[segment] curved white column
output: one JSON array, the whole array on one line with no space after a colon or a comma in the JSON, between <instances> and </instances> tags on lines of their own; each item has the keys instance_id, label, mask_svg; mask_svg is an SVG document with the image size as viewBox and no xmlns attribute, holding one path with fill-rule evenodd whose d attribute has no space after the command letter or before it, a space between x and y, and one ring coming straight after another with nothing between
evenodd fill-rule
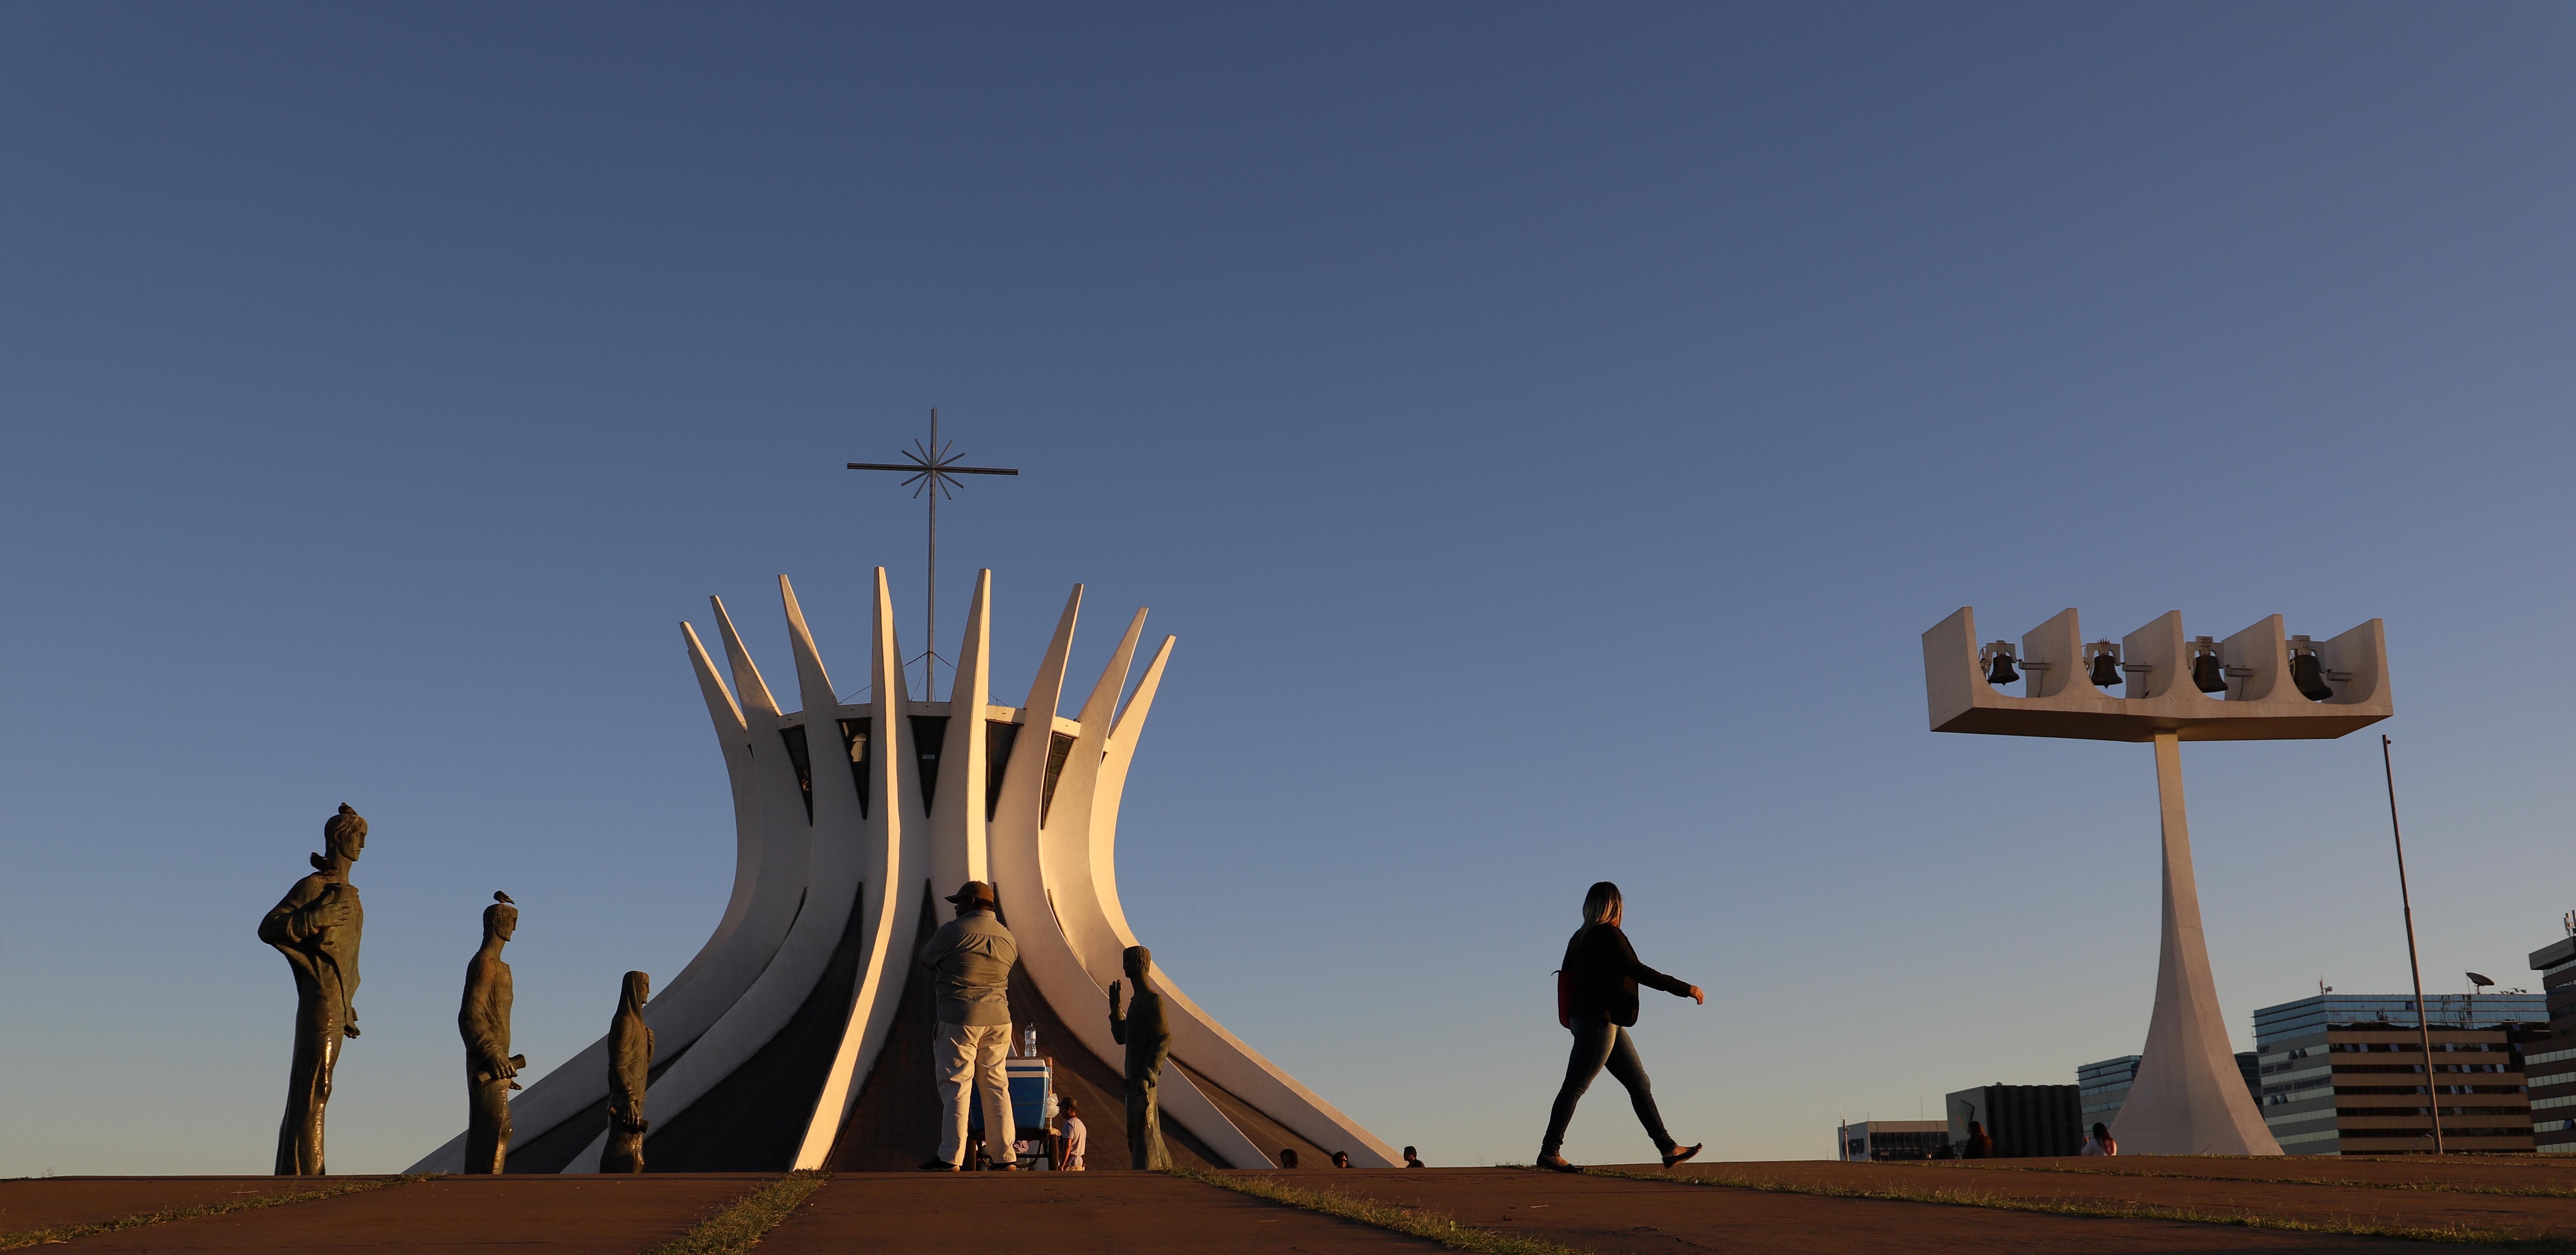
<instances>
[{"instance_id":1,"label":"curved white column","mask_svg":"<svg viewBox=\"0 0 2576 1255\"><path fill-rule=\"evenodd\" d=\"M899 824L900 806L879 806L863 816L850 772L831 768L845 762L838 720L843 711L787 576L778 580L804 708L799 714L782 719L805 728L812 802L811 853L802 904L784 941L745 993L647 1090L646 1119L661 1128L760 1051L802 1006L837 949L861 882L882 862L882 852ZM902 696L899 684L878 686L873 761L883 768L903 759ZM882 640L892 644L890 608L880 568L874 615ZM605 1140L605 1131L566 1170L595 1171ZM791 782L785 798L802 821L802 800Z\"/></svg>"},{"instance_id":2,"label":"curved white column","mask_svg":"<svg viewBox=\"0 0 2576 1255\"><path fill-rule=\"evenodd\" d=\"M794 797L797 787L782 745L763 756L755 750L755 728L775 729L777 707L719 599L710 597L741 700L729 693L692 626L682 623L684 642L712 721L727 770L736 816L737 867L727 910L700 951L648 1001L645 1014L665 1053L684 1049L715 1023L757 977L785 936L803 886L809 831L802 822L785 826L764 813L763 798ZM607 1049L604 1035L547 1073L512 1101L513 1124L529 1137L547 1132L607 1097ZM407 1171L453 1172L462 1170L464 1133L459 1133Z\"/></svg>"},{"instance_id":3,"label":"curved white column","mask_svg":"<svg viewBox=\"0 0 2576 1255\"><path fill-rule=\"evenodd\" d=\"M1324 1150L1348 1150L1355 1165L1396 1167L1401 1161L1395 1149L1239 1039L1181 990L1158 966L1154 978L1164 994L1173 1034L1173 1050L1185 1063ZM1115 834L1128 769L1177 638L1167 636L1110 731L1093 795L1088 839L1092 880L1103 917L1121 946L1137 944L1124 916L1115 874Z\"/></svg>"},{"instance_id":4,"label":"curved white column","mask_svg":"<svg viewBox=\"0 0 2576 1255\"><path fill-rule=\"evenodd\" d=\"M1059 775L1052 805L1045 801L1045 768L1082 591L1078 584L1071 595L1031 690L989 837L996 889L1018 946L1022 967L1086 1049L1115 1066L1125 1055L1108 1031L1105 983L1094 979L1068 933L1060 908L1066 901L1043 850L1088 825L1090 782L1097 765L1099 735L1075 730L1075 742ZM1165 1116L1202 1142L1229 1167L1265 1166L1268 1158L1181 1073L1166 1072L1159 1095ZM1135 641L1132 628L1115 664L1122 676ZM1088 892L1086 875L1070 888L1077 901Z\"/></svg>"},{"instance_id":5,"label":"curved white column","mask_svg":"<svg viewBox=\"0 0 2576 1255\"><path fill-rule=\"evenodd\" d=\"M876 733L881 750L871 756L870 792L884 803L875 808L878 821L867 844L868 860L862 894L864 905L862 951L853 997L834 1058L793 1160L794 1169L822 1168L849 1108L880 1052L900 1003L921 909L921 887L928 865L929 827L922 819L923 800L903 674L903 657L897 642L884 568L876 568L876 610L871 641L872 682L880 717Z\"/></svg>"},{"instance_id":6,"label":"curved white column","mask_svg":"<svg viewBox=\"0 0 2576 1255\"><path fill-rule=\"evenodd\" d=\"M986 787L991 767L986 726L990 677L990 570L979 570L953 674L948 711L949 717L937 780L936 797L928 816L930 839L930 882L944 893L969 880L989 880Z\"/></svg>"},{"instance_id":7,"label":"curved white column","mask_svg":"<svg viewBox=\"0 0 2576 1255\"><path fill-rule=\"evenodd\" d=\"M1124 948L1138 944L1117 897L1114 856L1115 824L1128 768L1175 641L1167 637L1125 712L1116 708L1146 616L1140 609L1083 707L1080 734L1059 783L1042 850L1047 885L1056 915L1095 982L1103 984L1121 975ZM1390 1147L1236 1038L1185 994L1158 963L1152 977L1165 997L1175 1057L1303 1138L1326 1150L1346 1150L1360 1166L1394 1166L1401 1160Z\"/></svg>"},{"instance_id":8,"label":"curved white column","mask_svg":"<svg viewBox=\"0 0 2576 1255\"><path fill-rule=\"evenodd\" d=\"M2113 1135L2131 1154L2281 1155L2281 1149L2244 1084L2224 1026L2206 946L2187 831L2177 733L2162 730L2153 739L2159 790L2163 865L2162 937L2156 999L2135 1080L2113 1122Z\"/></svg>"}]
</instances>

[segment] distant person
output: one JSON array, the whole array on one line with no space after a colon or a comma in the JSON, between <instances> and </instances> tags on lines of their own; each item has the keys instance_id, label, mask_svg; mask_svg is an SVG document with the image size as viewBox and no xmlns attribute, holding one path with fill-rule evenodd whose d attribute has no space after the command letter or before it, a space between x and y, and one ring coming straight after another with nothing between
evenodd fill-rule
<instances>
[{"instance_id":1,"label":"distant person","mask_svg":"<svg viewBox=\"0 0 2576 1255\"><path fill-rule=\"evenodd\" d=\"M1300 1165L1297 1151L1292 1148L1283 1148L1279 1153L1279 1164L1284 1169L1295 1169Z\"/></svg>"},{"instance_id":2,"label":"distant person","mask_svg":"<svg viewBox=\"0 0 2576 1255\"><path fill-rule=\"evenodd\" d=\"M1561 1023L1574 1034L1565 1078L1554 1101L1538 1160L1541 1167L1562 1172L1580 1171L1559 1153L1575 1107L1593 1080L1605 1067L1627 1090L1635 1113L1668 1168L1694 1157L1705 1143L1679 1147L1666 1131L1651 1092L1651 1086L1628 1030L1637 1021L1640 984L1705 1003L1703 989L1651 969L1639 961L1620 927L1623 916L1623 897L1614 882L1594 883L1583 900L1583 926L1570 939L1559 974Z\"/></svg>"},{"instance_id":3,"label":"distant person","mask_svg":"<svg viewBox=\"0 0 2576 1255\"><path fill-rule=\"evenodd\" d=\"M1016 1126L1005 1069L1011 1038L1011 1019L1006 994L1008 975L1017 962L1016 941L998 918L996 898L986 882L969 881L947 899L955 908L955 918L943 925L920 947L916 962L935 973L937 1031L933 1044L933 1066L942 1104L940 1138L936 1156L918 1165L924 1171L958 1171L967 1161L970 1104L980 1092L995 1170L1017 1170L1009 1139Z\"/></svg>"},{"instance_id":4,"label":"distant person","mask_svg":"<svg viewBox=\"0 0 2576 1255\"><path fill-rule=\"evenodd\" d=\"M2112 1138L2106 1124L2098 1122L2092 1126L2092 1135L2085 1143L2079 1154L2085 1156L2115 1156L2119 1153L2117 1141Z\"/></svg>"},{"instance_id":5,"label":"distant person","mask_svg":"<svg viewBox=\"0 0 2576 1255\"><path fill-rule=\"evenodd\" d=\"M1352 1167L1347 1151L1336 1151L1331 1154L1332 1167L1346 1169Z\"/></svg>"},{"instance_id":6,"label":"distant person","mask_svg":"<svg viewBox=\"0 0 2576 1255\"><path fill-rule=\"evenodd\" d=\"M1062 1131L1060 1135L1060 1169L1068 1171L1085 1171L1085 1156L1087 1149L1087 1128L1078 1113L1078 1107L1074 1099L1067 1097L1062 1104Z\"/></svg>"},{"instance_id":7,"label":"distant person","mask_svg":"<svg viewBox=\"0 0 2576 1255\"><path fill-rule=\"evenodd\" d=\"M1995 1158L1995 1141L1983 1128L1981 1122L1972 1119L1968 1125L1968 1135L1960 1157L1967 1159Z\"/></svg>"},{"instance_id":8,"label":"distant person","mask_svg":"<svg viewBox=\"0 0 2576 1255\"><path fill-rule=\"evenodd\" d=\"M1403 1148L1404 1166L1408 1168L1422 1168L1427 1167L1418 1156L1416 1147L1408 1145Z\"/></svg>"}]
</instances>

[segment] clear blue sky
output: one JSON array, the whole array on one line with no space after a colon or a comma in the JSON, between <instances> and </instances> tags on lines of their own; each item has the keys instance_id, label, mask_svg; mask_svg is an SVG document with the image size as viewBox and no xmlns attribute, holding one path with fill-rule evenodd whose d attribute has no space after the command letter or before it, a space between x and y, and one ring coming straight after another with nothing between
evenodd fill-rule
<instances>
[{"instance_id":1,"label":"clear blue sky","mask_svg":"<svg viewBox=\"0 0 2576 1255\"><path fill-rule=\"evenodd\" d=\"M844 461L889 459L937 403L964 453L1027 473L977 484L945 518L942 619L959 623L973 567L996 570L998 689L1024 687L1068 586L1091 587L1077 664L1097 668L1129 607L1181 641L1129 790L1120 868L1134 925L1198 1001L1381 1135L1449 1164L1528 1160L1562 1059L1549 976L1589 881L1622 881L1642 956L1711 990L1709 1007L1654 1000L1637 1034L1675 1130L1726 1158L1823 1156L1837 1115L1901 1117L1973 1083L2052 1081L2141 1044L2157 951L2153 770L2144 747L1929 734L1916 636L1963 603L2008 636L2071 604L2114 637L2169 609L2221 636L2273 611L2317 636L2386 617L2425 969L2438 989L2471 967L2515 982L2570 905L2568 663L2576 16L2552 5L994 7L20 4L0 8L0 555L11 663L0 693L0 1173L265 1171L284 1087L291 985L253 930L344 799L371 816L364 1019L331 1111L335 1169L398 1169L462 1123L456 988L493 888L520 901L518 1045L546 1069L604 1028L624 969L676 973L722 910L733 838L724 775L674 626L724 594L773 676L789 666L772 578L794 576L829 661L860 666L869 567L887 565L917 647L920 506ZM2185 749L2213 960L2239 1043L2258 1004L2405 980L2375 738ZM1595 1091L1568 1153L1633 1159L1647 1149L1614 1093Z\"/></svg>"}]
</instances>

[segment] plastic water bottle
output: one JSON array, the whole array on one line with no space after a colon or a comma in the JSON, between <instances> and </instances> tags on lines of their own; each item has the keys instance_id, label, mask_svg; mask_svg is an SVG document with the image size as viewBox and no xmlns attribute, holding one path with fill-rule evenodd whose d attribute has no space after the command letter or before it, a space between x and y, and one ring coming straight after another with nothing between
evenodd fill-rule
<instances>
[{"instance_id":1,"label":"plastic water bottle","mask_svg":"<svg viewBox=\"0 0 2576 1255\"><path fill-rule=\"evenodd\" d=\"M1033 1025L1025 1029L1023 1040L1023 1057L1033 1059L1038 1057L1037 1039L1037 1031Z\"/></svg>"}]
</instances>

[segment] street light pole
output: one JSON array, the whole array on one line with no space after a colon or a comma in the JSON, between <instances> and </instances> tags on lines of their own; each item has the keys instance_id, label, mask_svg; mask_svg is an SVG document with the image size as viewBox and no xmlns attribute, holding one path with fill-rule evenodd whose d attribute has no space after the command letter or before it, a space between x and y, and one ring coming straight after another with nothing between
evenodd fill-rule
<instances>
[{"instance_id":1,"label":"street light pole","mask_svg":"<svg viewBox=\"0 0 2576 1255\"><path fill-rule=\"evenodd\" d=\"M2417 947L2403 857L2402 839L2394 790L2390 738L2382 734L2383 756L2397 864L2419 1028L2419 1042L2424 1058L2428 1111L2431 1116L2435 1155L2445 1154L2439 1112L2439 1098L2430 1046L2428 1017L2424 1003Z\"/></svg>"}]
</instances>

